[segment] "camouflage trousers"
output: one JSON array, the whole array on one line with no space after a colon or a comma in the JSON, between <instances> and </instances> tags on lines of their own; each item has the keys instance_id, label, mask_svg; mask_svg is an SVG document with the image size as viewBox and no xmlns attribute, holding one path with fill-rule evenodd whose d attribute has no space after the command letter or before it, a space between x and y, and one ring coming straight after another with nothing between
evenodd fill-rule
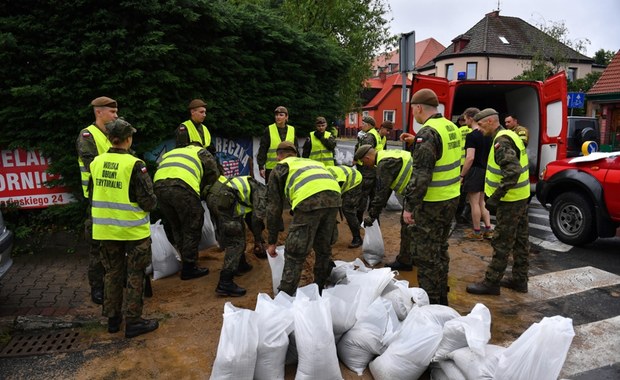
<instances>
[{"instance_id":1,"label":"camouflage trousers","mask_svg":"<svg viewBox=\"0 0 620 380\"><path fill-rule=\"evenodd\" d=\"M141 317L143 306L143 288L146 267L151 263L151 237L136 241L113 241L109 240L101 241L102 249L102 262L106 271L105 278L103 310L102 315L108 317L118 317L124 314L128 321L136 320ZM123 287L126 287L126 293L123 297Z\"/></svg>"},{"instance_id":2,"label":"camouflage trousers","mask_svg":"<svg viewBox=\"0 0 620 380\"><path fill-rule=\"evenodd\" d=\"M528 283L529 257L528 199L512 202L499 202L496 214L496 225L491 245L494 251L492 259L486 271L485 280L493 284L499 284L504 274L510 253L513 257L512 274L513 280L517 283Z\"/></svg>"},{"instance_id":3,"label":"camouflage trousers","mask_svg":"<svg viewBox=\"0 0 620 380\"><path fill-rule=\"evenodd\" d=\"M225 252L223 267L222 272L227 271L232 273L236 272L238 267L241 256L245 253L246 243L246 233L245 220L243 216L234 216L234 205L228 209L222 209L217 205L222 203L217 198L225 195L223 191L211 192L207 195L207 203L215 226L217 239L220 246Z\"/></svg>"},{"instance_id":4,"label":"camouflage trousers","mask_svg":"<svg viewBox=\"0 0 620 380\"><path fill-rule=\"evenodd\" d=\"M178 186L155 186L154 191L157 197L159 207L171 229L176 247L181 255L183 263L194 264L198 257L199 246L202 235L202 229L204 222L204 211L200 199L195 193L188 189Z\"/></svg>"},{"instance_id":5,"label":"camouflage trousers","mask_svg":"<svg viewBox=\"0 0 620 380\"><path fill-rule=\"evenodd\" d=\"M361 222L358 218L357 211L358 206L361 200L362 191L361 185L358 185L342 194L342 212L347 222L349 228L351 232L353 238L360 238L360 228Z\"/></svg>"},{"instance_id":6,"label":"camouflage trousers","mask_svg":"<svg viewBox=\"0 0 620 380\"><path fill-rule=\"evenodd\" d=\"M356 212L360 225L364 218L364 212L369 208L373 198L375 194L376 180L376 168L371 168L364 166L358 166L358 170L360 171L362 175L361 192Z\"/></svg>"},{"instance_id":7,"label":"camouflage trousers","mask_svg":"<svg viewBox=\"0 0 620 380\"><path fill-rule=\"evenodd\" d=\"M338 208L333 207L314 210L309 212L296 211L290 224L285 244L285 263L279 290L294 295L299 283L304 263L311 249L315 251L314 281L321 289L331 273L330 261L331 257L331 243L333 231L335 227Z\"/></svg>"},{"instance_id":8,"label":"camouflage trousers","mask_svg":"<svg viewBox=\"0 0 620 380\"><path fill-rule=\"evenodd\" d=\"M92 239L92 220L89 205L88 210L88 216L85 222L85 241L89 243L89 254L88 277L89 284L91 288L103 288L104 284L104 280L105 270L101 260L101 251L102 251L100 242Z\"/></svg>"},{"instance_id":9,"label":"camouflage trousers","mask_svg":"<svg viewBox=\"0 0 620 380\"><path fill-rule=\"evenodd\" d=\"M402 249L397 259L401 263L412 265L414 261L418 269L418 285L428 293L430 303L439 303L441 297L447 297L448 291L448 276L449 266L448 241L452 219L454 218L459 199L456 197L450 200L437 202L423 202L421 206L415 208L413 212L414 225L406 226L410 231L405 235L411 238L408 253Z\"/></svg>"}]
</instances>

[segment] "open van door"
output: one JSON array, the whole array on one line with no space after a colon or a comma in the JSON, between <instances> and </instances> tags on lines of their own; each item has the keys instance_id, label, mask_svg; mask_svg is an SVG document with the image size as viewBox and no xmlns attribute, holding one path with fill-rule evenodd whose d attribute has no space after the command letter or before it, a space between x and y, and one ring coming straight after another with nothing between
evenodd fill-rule
<instances>
[{"instance_id":1,"label":"open van door","mask_svg":"<svg viewBox=\"0 0 620 380\"><path fill-rule=\"evenodd\" d=\"M451 88L447 79L438 77L422 75L414 75L411 80L412 82L412 89L409 95L409 100L408 105L410 105L411 98L414 93L421 89L431 89L436 93L439 102L438 111L444 115L447 119L451 119L452 101L453 96L450 92ZM422 126L422 125L414 121L413 115L411 111L411 107L409 107L408 114L409 126L413 126L413 131L407 131L416 134Z\"/></svg>"},{"instance_id":2,"label":"open van door","mask_svg":"<svg viewBox=\"0 0 620 380\"><path fill-rule=\"evenodd\" d=\"M538 176L548 163L555 160L566 158L567 140L567 82L565 72L561 72L545 80L541 85L541 100L540 109L542 120L540 137L539 168Z\"/></svg>"}]
</instances>

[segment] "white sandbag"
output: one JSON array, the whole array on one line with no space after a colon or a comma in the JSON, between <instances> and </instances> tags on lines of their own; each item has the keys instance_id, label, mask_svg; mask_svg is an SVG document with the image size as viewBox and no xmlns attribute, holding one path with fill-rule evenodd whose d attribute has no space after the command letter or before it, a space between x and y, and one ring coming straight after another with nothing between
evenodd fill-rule
<instances>
[{"instance_id":1,"label":"white sandbag","mask_svg":"<svg viewBox=\"0 0 620 380\"><path fill-rule=\"evenodd\" d=\"M394 275L390 268L378 268L365 273L360 271L348 270L347 275L350 284L360 286L360 298L356 315L359 318L361 312L363 312L375 299L379 297L385 288L390 282L393 279Z\"/></svg>"},{"instance_id":2,"label":"white sandbag","mask_svg":"<svg viewBox=\"0 0 620 380\"><path fill-rule=\"evenodd\" d=\"M457 349L469 346L477 354L483 356L485 347L491 336L490 330L491 320L490 312L487 307L482 304L478 303L467 316L461 316L448 321L444 324L442 340L434 356L433 361L445 359L447 354Z\"/></svg>"},{"instance_id":3,"label":"white sandbag","mask_svg":"<svg viewBox=\"0 0 620 380\"><path fill-rule=\"evenodd\" d=\"M255 311L244 309L234 307L229 301L224 306L223 322L216 357L214 361L210 380L249 380L253 379L257 355L257 349L259 336Z\"/></svg>"},{"instance_id":4,"label":"white sandbag","mask_svg":"<svg viewBox=\"0 0 620 380\"><path fill-rule=\"evenodd\" d=\"M199 250L203 250L218 245L216 238L215 232L215 228L211 219L209 210L207 205L205 201L201 201L204 212L204 218L203 223L201 240L199 244Z\"/></svg>"},{"instance_id":5,"label":"white sandbag","mask_svg":"<svg viewBox=\"0 0 620 380\"><path fill-rule=\"evenodd\" d=\"M552 379L557 379L565 360L573 338L575 334L572 324L572 319L559 316L544 317L541 322L532 325L500 355L495 375L496 379L514 380L537 379L541 380Z\"/></svg>"},{"instance_id":6,"label":"white sandbag","mask_svg":"<svg viewBox=\"0 0 620 380\"><path fill-rule=\"evenodd\" d=\"M387 211L402 211L403 207L398 198L396 194L396 192L392 191L392 193L388 200L388 201L385 208Z\"/></svg>"},{"instance_id":7,"label":"white sandbag","mask_svg":"<svg viewBox=\"0 0 620 380\"><path fill-rule=\"evenodd\" d=\"M288 334L292 328L293 322L292 305L285 306L271 299L267 294L259 293L258 296L255 310L257 315L257 324L259 333L256 365L254 375L254 380L284 380L285 376L285 360L289 342Z\"/></svg>"},{"instance_id":8,"label":"white sandbag","mask_svg":"<svg viewBox=\"0 0 620 380\"><path fill-rule=\"evenodd\" d=\"M181 263L179 254L167 238L165 231L160 219L154 224L150 225L151 237L152 242L151 246L152 254L152 261L153 279L155 280L175 274L181 269Z\"/></svg>"},{"instance_id":9,"label":"white sandbag","mask_svg":"<svg viewBox=\"0 0 620 380\"><path fill-rule=\"evenodd\" d=\"M376 220L372 226L367 227L363 227L365 231L362 248L362 255L364 259L369 265L373 266L380 263L384 256L384 242L379 224Z\"/></svg>"},{"instance_id":10,"label":"white sandbag","mask_svg":"<svg viewBox=\"0 0 620 380\"><path fill-rule=\"evenodd\" d=\"M319 292L318 285L315 283L311 283L297 289L295 295L295 300L306 300L315 301L321 298Z\"/></svg>"},{"instance_id":11,"label":"white sandbag","mask_svg":"<svg viewBox=\"0 0 620 380\"><path fill-rule=\"evenodd\" d=\"M385 333L382 339L383 349L385 349L398 333L402 325L402 324L395 312L391 302L383 297L379 297L387 311L388 315L388 319Z\"/></svg>"},{"instance_id":12,"label":"white sandbag","mask_svg":"<svg viewBox=\"0 0 620 380\"><path fill-rule=\"evenodd\" d=\"M393 281L386 286L381 295L384 298L391 302L394 310L400 321L404 320L413 306L413 301L409 289L409 283L405 280Z\"/></svg>"},{"instance_id":13,"label":"white sandbag","mask_svg":"<svg viewBox=\"0 0 620 380\"><path fill-rule=\"evenodd\" d=\"M276 249L277 257L272 257L269 255L267 255L269 264L271 270L272 278L273 294L277 295L279 291L278 287L281 281L285 261L284 254L284 246L277 246Z\"/></svg>"},{"instance_id":14,"label":"white sandbag","mask_svg":"<svg viewBox=\"0 0 620 380\"><path fill-rule=\"evenodd\" d=\"M361 376L364 370L372 359L383 352L383 346L382 339L384 335L388 321L388 314L381 299L377 298L360 316L353 327L343 335L337 346L338 357L347 367Z\"/></svg>"},{"instance_id":15,"label":"white sandbag","mask_svg":"<svg viewBox=\"0 0 620 380\"><path fill-rule=\"evenodd\" d=\"M359 301L360 293L360 287L357 285L337 285L332 288L325 288L322 293L322 297L329 300L333 329L336 344L345 332L352 328L356 321L356 313Z\"/></svg>"},{"instance_id":16,"label":"white sandbag","mask_svg":"<svg viewBox=\"0 0 620 380\"><path fill-rule=\"evenodd\" d=\"M442 328L437 324L424 317L416 318L411 318L413 314L417 314L420 308L413 308L396 336L389 345L383 354L374 359L369 365L370 370L375 380L391 380L395 379L404 380L413 380L417 379L424 373L428 366L434 353L438 346L442 336Z\"/></svg>"},{"instance_id":17,"label":"white sandbag","mask_svg":"<svg viewBox=\"0 0 620 380\"><path fill-rule=\"evenodd\" d=\"M424 289L417 287L412 287L408 289L412 300L414 305L421 306L425 306L430 304L429 298L428 295Z\"/></svg>"},{"instance_id":18,"label":"white sandbag","mask_svg":"<svg viewBox=\"0 0 620 380\"><path fill-rule=\"evenodd\" d=\"M295 337L298 356L297 372L295 378L297 380L341 380L342 376L339 365L333 332L331 316L328 300L320 298L318 300L296 299L293 303Z\"/></svg>"},{"instance_id":19,"label":"white sandbag","mask_svg":"<svg viewBox=\"0 0 620 380\"><path fill-rule=\"evenodd\" d=\"M487 344L485 347L483 356L476 353L468 347L464 347L456 350L448 354L447 357L455 363L458 368L467 380L489 380L494 379L494 375L499 360L499 356L507 349L500 346ZM441 360L440 364L444 362Z\"/></svg>"},{"instance_id":20,"label":"white sandbag","mask_svg":"<svg viewBox=\"0 0 620 380\"><path fill-rule=\"evenodd\" d=\"M419 312L413 315L416 318L424 318L435 323L439 325L442 329L446 322L455 318L460 317L460 315L457 311L452 308L448 306L435 304L431 304L417 308Z\"/></svg>"},{"instance_id":21,"label":"white sandbag","mask_svg":"<svg viewBox=\"0 0 620 380\"><path fill-rule=\"evenodd\" d=\"M348 270L357 270L363 272L367 272L373 269L367 267L361 259L357 258L351 262L347 262L339 260L334 261L335 265L330 274L329 281L333 285L340 284L347 284L348 280L346 274Z\"/></svg>"},{"instance_id":22,"label":"white sandbag","mask_svg":"<svg viewBox=\"0 0 620 380\"><path fill-rule=\"evenodd\" d=\"M465 376L458 367L454 361L450 360L443 360L438 363L435 363L435 365L439 365L440 368L443 372L448 380L467 380Z\"/></svg>"}]
</instances>

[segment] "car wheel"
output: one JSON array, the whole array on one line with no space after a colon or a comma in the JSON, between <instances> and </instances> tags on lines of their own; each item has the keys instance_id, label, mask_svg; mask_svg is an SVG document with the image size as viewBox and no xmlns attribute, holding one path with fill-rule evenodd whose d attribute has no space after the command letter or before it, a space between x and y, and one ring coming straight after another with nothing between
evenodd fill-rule
<instances>
[{"instance_id":1,"label":"car wheel","mask_svg":"<svg viewBox=\"0 0 620 380\"><path fill-rule=\"evenodd\" d=\"M567 244L577 246L587 244L594 241L597 238L593 207L589 201L579 193L571 192L560 194L553 202L550 211L550 222L552 231L559 240Z\"/></svg>"}]
</instances>

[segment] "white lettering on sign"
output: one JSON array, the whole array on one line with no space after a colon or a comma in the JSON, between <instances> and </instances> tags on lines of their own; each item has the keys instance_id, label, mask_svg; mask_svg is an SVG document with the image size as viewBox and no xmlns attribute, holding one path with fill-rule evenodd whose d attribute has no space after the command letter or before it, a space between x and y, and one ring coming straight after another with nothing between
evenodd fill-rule
<instances>
[{"instance_id":1,"label":"white lettering on sign","mask_svg":"<svg viewBox=\"0 0 620 380\"><path fill-rule=\"evenodd\" d=\"M3 150L1 153L1 158L2 166L6 168L13 167L37 166L50 164L48 163L51 161L40 155L39 151L28 151L26 152L22 151L22 156L20 156L20 150ZM26 157L23 157L24 153Z\"/></svg>"},{"instance_id":2,"label":"white lettering on sign","mask_svg":"<svg viewBox=\"0 0 620 380\"><path fill-rule=\"evenodd\" d=\"M0 191L8 191L32 189L39 189L44 187L44 184L48 179L46 172L21 172L19 173L12 173L0 174Z\"/></svg>"}]
</instances>

